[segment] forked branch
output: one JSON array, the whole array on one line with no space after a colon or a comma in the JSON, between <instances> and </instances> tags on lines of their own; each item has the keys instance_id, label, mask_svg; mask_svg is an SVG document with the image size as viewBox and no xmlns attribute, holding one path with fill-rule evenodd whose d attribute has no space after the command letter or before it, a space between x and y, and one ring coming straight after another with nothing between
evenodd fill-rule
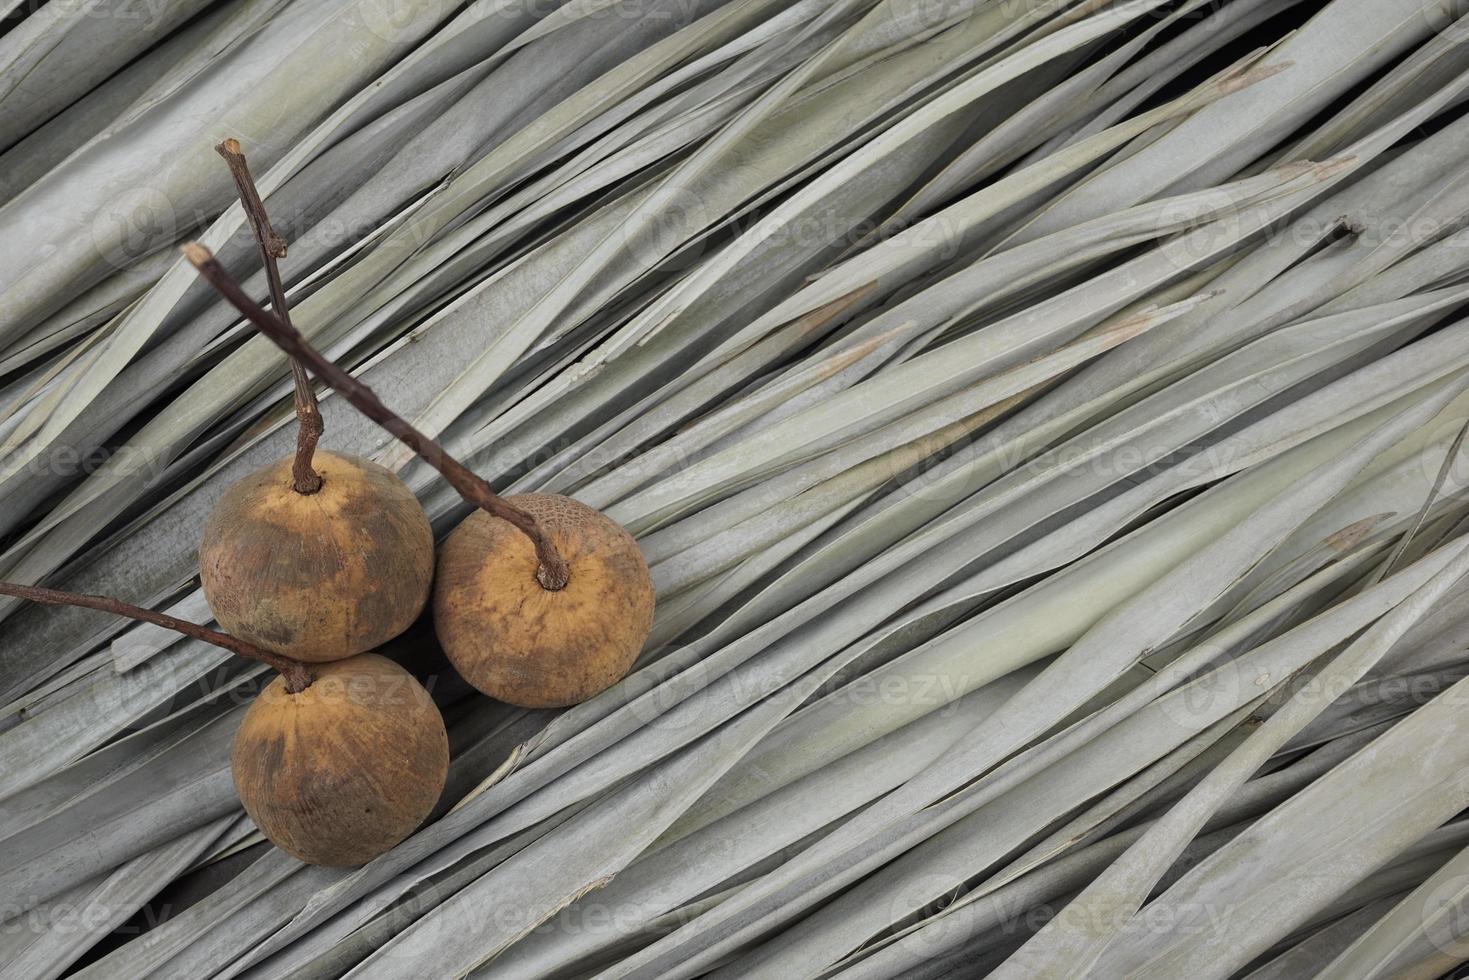
<instances>
[{"instance_id":1,"label":"forked branch","mask_svg":"<svg viewBox=\"0 0 1469 980\"><path fill-rule=\"evenodd\" d=\"M569 567L533 516L508 503L491 489L489 484L441 448L435 441L391 411L369 388L311 346L296 329L256 304L207 249L194 241L180 249L201 275L229 302L287 354L309 365L314 372L363 414L393 435L439 472L465 501L516 526L534 543L538 560L537 579L543 588L554 591L564 588L569 578Z\"/></svg>"}]
</instances>

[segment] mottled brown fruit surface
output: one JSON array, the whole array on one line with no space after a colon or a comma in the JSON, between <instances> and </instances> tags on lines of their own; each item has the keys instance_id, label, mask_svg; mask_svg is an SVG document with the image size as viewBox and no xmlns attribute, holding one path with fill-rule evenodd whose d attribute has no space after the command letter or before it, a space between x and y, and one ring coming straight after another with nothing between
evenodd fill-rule
<instances>
[{"instance_id":1,"label":"mottled brown fruit surface","mask_svg":"<svg viewBox=\"0 0 1469 980\"><path fill-rule=\"evenodd\" d=\"M227 489L206 523L200 550L201 581L207 602L223 630L259 646L312 663L339 659L373 649L405 631L426 607L433 574L433 533L420 503L394 474L370 461L318 450L314 463L324 482L317 492L307 495L293 490L291 459L283 459L248 475Z\"/></svg>"},{"instance_id":2,"label":"mottled brown fruit surface","mask_svg":"<svg viewBox=\"0 0 1469 980\"><path fill-rule=\"evenodd\" d=\"M378 654L363 655L314 667L315 681L301 693L289 694L281 677L269 684L248 709L234 740L231 765L237 792L247 813L270 841L302 861L317 865L344 867L361 865L390 849L414 831L436 805L445 785L449 758L448 741L442 716L426 690L403 668Z\"/></svg>"},{"instance_id":3,"label":"mottled brown fruit surface","mask_svg":"<svg viewBox=\"0 0 1469 980\"><path fill-rule=\"evenodd\" d=\"M648 636L654 611L654 592L648 568L635 541L625 530L599 512L566 496L527 494L507 498L510 504L532 513L569 565L570 577L565 589L549 592L536 581L537 557L531 541L513 525L477 510L450 534L441 547L434 593L434 623L449 660L470 684L488 695L523 707L557 707L578 703L616 683L628 672Z\"/></svg>"}]
</instances>

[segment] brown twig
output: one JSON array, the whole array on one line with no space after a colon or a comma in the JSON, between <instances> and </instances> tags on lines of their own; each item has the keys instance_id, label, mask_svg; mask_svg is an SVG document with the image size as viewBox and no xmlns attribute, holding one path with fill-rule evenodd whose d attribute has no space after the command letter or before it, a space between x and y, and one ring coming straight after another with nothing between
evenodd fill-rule
<instances>
[{"instance_id":1,"label":"brown twig","mask_svg":"<svg viewBox=\"0 0 1469 980\"><path fill-rule=\"evenodd\" d=\"M386 407L372 390L312 347L296 329L257 305L203 245L191 241L180 249L201 275L231 304L288 354L310 365L314 372L362 413L412 449L422 459L437 470L465 501L519 528L534 543L539 563L536 576L543 588L552 591L564 588L569 578L569 567L533 516L513 506L492 491L489 485L432 440Z\"/></svg>"},{"instance_id":2,"label":"brown twig","mask_svg":"<svg viewBox=\"0 0 1469 980\"><path fill-rule=\"evenodd\" d=\"M217 646L244 658L264 663L278 671L284 679L287 691L294 694L306 689L314 679L309 668L305 663L260 648L238 638L162 613L128 604L108 597L82 594L5 582L0 582L0 595L7 595L42 604L75 606L113 614L163 627Z\"/></svg>"},{"instance_id":3,"label":"brown twig","mask_svg":"<svg viewBox=\"0 0 1469 980\"><path fill-rule=\"evenodd\" d=\"M265 270L272 307L278 317L289 325L290 317L277 260L287 255L287 243L274 231L238 141L228 137L215 147L230 169L242 206L255 234ZM293 487L298 493L311 494L319 491L322 480L312 465L315 449L324 430L324 422L305 368L298 359L291 358L295 392L295 410L298 421L297 447L293 467Z\"/></svg>"}]
</instances>

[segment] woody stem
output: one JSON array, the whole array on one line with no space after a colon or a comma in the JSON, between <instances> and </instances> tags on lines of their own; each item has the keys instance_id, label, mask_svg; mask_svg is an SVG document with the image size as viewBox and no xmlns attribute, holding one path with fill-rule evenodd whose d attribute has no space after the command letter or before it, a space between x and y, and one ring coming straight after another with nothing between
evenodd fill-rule
<instances>
[{"instance_id":1,"label":"woody stem","mask_svg":"<svg viewBox=\"0 0 1469 980\"><path fill-rule=\"evenodd\" d=\"M274 231L237 139L229 138L214 147L230 168L242 206L255 234L265 270L272 307L278 317L289 325L290 317L277 261L288 253L286 241ZM313 466L314 451L324 430L324 422L306 370L299 359L291 358L295 409L298 422L297 448L293 464L293 487L298 493L311 494L320 489L322 479Z\"/></svg>"},{"instance_id":2,"label":"woody stem","mask_svg":"<svg viewBox=\"0 0 1469 980\"><path fill-rule=\"evenodd\" d=\"M0 581L0 595L7 595L42 604L75 606L113 614L163 627L219 647L239 656L266 664L281 673L289 693L300 693L314 681L308 666L302 662L260 648L240 639L173 616L129 604L109 597L83 594Z\"/></svg>"}]
</instances>

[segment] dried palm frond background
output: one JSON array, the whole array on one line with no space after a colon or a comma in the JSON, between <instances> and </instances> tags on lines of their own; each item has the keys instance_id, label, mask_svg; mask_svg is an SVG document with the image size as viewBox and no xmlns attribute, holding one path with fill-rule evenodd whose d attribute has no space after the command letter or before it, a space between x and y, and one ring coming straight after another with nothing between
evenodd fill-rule
<instances>
[{"instance_id":1,"label":"dried palm frond background","mask_svg":"<svg viewBox=\"0 0 1469 980\"><path fill-rule=\"evenodd\" d=\"M1469 454L1460 443L1469 415L1469 9L1443 0L163 0L7 1L0 70L0 577L113 596L207 622L196 576L199 527L225 485L291 449L290 367L178 258L177 244L198 237L265 301L257 254L214 142L239 137L290 252L283 264L296 325L499 488L573 493L636 533L658 585L658 620L637 671L611 690L564 712L514 710L471 691L446 665L424 625L386 651L426 679L447 716L454 761L440 809L409 841L357 871L308 867L261 841L233 795L228 744L262 670L195 641L79 610L0 605L0 977L640 977L1439 977L1469 954ZM441 479L324 391L325 445L397 468L443 534L465 510Z\"/></svg>"}]
</instances>

